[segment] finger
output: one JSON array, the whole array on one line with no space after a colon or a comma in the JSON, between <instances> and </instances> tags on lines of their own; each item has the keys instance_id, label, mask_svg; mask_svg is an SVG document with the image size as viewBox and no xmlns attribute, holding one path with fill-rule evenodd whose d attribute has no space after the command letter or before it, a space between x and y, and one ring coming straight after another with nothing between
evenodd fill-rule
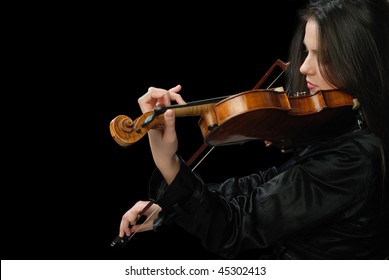
<instances>
[{"instance_id":1,"label":"finger","mask_svg":"<svg viewBox=\"0 0 389 280\"><path fill-rule=\"evenodd\" d=\"M153 110L155 106L161 106L170 105L170 101L168 98L166 99L166 95L168 94L166 90L153 87L149 87L147 92L145 94L138 98L138 103L142 111L143 112L147 112ZM167 103L165 100L168 100Z\"/></svg>"},{"instance_id":2,"label":"finger","mask_svg":"<svg viewBox=\"0 0 389 280\"><path fill-rule=\"evenodd\" d=\"M166 89L159 88L153 87L149 87L148 90L145 95L144 95L147 100L147 98L152 99L159 99L164 98L164 95L166 95L167 91Z\"/></svg>"},{"instance_id":3,"label":"finger","mask_svg":"<svg viewBox=\"0 0 389 280\"><path fill-rule=\"evenodd\" d=\"M182 97L179 93L182 88L181 85L178 85L170 89L169 90L170 95L170 99L173 100L179 104L184 104L186 103Z\"/></svg>"},{"instance_id":4,"label":"finger","mask_svg":"<svg viewBox=\"0 0 389 280\"><path fill-rule=\"evenodd\" d=\"M135 225L131 228L132 232L139 232L148 231L152 229L153 221L154 220L148 220L147 222L140 224Z\"/></svg>"},{"instance_id":5,"label":"finger","mask_svg":"<svg viewBox=\"0 0 389 280\"><path fill-rule=\"evenodd\" d=\"M126 219L122 219L121 224L120 222L119 235L120 237L129 236L131 235L131 231L130 226L129 228L130 222Z\"/></svg>"},{"instance_id":6,"label":"finger","mask_svg":"<svg viewBox=\"0 0 389 280\"><path fill-rule=\"evenodd\" d=\"M126 212L122 217L119 230L119 236L123 237L125 235L130 236L132 231L130 227L130 226L135 225L138 218L141 212L145 207L147 203L148 202L142 201L138 201L135 205Z\"/></svg>"},{"instance_id":7,"label":"finger","mask_svg":"<svg viewBox=\"0 0 389 280\"><path fill-rule=\"evenodd\" d=\"M165 124L164 129L164 138L169 141L170 140L165 138L169 135L173 136L171 140L175 139L176 135L175 124L175 115L173 110L170 109L165 112L164 117Z\"/></svg>"},{"instance_id":8,"label":"finger","mask_svg":"<svg viewBox=\"0 0 389 280\"><path fill-rule=\"evenodd\" d=\"M162 107L171 105L171 99L170 92L166 90L165 89L162 95L160 91L159 94L161 96L156 103L157 108L158 107Z\"/></svg>"},{"instance_id":9,"label":"finger","mask_svg":"<svg viewBox=\"0 0 389 280\"><path fill-rule=\"evenodd\" d=\"M143 221L145 222L141 223L135 225L131 227L132 232L141 232L151 230L153 227L154 220L157 218L158 214L161 209L162 208L158 206L160 205L153 204L146 212L145 215L148 217Z\"/></svg>"}]
</instances>

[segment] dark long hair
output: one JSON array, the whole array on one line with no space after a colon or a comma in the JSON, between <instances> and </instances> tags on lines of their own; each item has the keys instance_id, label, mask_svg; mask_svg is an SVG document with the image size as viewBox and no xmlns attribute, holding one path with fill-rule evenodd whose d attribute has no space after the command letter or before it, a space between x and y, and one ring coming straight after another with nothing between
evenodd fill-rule
<instances>
[{"instance_id":1,"label":"dark long hair","mask_svg":"<svg viewBox=\"0 0 389 280\"><path fill-rule=\"evenodd\" d=\"M286 87L289 92L307 91L305 78L299 71L300 67L306 58L305 46L303 44L306 23L309 18L314 18L318 26L318 62L323 78L340 89L347 92L359 100L366 123L369 128L381 141L382 154L383 184L386 185L388 181L387 174L389 143L389 6L389 0L311 0L307 7L299 12L300 20L294 37L290 45L289 62L286 73L287 82Z\"/></svg>"}]
</instances>

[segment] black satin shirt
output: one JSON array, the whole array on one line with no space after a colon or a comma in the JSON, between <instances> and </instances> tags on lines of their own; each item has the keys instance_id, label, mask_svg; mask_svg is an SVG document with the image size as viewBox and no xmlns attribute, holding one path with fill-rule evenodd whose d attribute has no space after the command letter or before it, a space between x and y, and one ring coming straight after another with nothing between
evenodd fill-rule
<instances>
[{"instance_id":1,"label":"black satin shirt","mask_svg":"<svg viewBox=\"0 0 389 280\"><path fill-rule=\"evenodd\" d=\"M220 183L206 183L182 161L180 170L171 185L167 186L158 170L155 170L150 181L150 199L162 207L162 211L154 223L155 231L161 226L176 223L192 234L200 238L206 248L224 258L231 259L246 251L256 249L271 249L273 253L269 256L258 256L258 258L283 259L386 259L389 255L389 230L388 220L382 212L381 162L379 145L375 136L366 129L361 129L305 148L281 167L274 167L243 177L230 178Z\"/></svg>"}]
</instances>

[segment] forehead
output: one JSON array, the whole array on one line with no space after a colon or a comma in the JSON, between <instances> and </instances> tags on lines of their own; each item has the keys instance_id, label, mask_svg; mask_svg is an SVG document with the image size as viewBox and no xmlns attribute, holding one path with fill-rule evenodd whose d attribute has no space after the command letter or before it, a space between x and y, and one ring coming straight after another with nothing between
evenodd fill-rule
<instances>
[{"instance_id":1,"label":"forehead","mask_svg":"<svg viewBox=\"0 0 389 280\"><path fill-rule=\"evenodd\" d=\"M318 27L316 21L312 18L310 18L307 22L305 28L304 44L309 48L312 49L316 49L317 47L317 43Z\"/></svg>"}]
</instances>

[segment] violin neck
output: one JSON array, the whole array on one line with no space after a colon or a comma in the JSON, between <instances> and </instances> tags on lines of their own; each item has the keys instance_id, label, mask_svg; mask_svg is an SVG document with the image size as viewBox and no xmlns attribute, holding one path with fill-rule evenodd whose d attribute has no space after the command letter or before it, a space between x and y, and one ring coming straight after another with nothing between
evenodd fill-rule
<instances>
[{"instance_id":1,"label":"violin neck","mask_svg":"<svg viewBox=\"0 0 389 280\"><path fill-rule=\"evenodd\" d=\"M185 104L177 104L163 107L155 108L154 111L154 115L159 115L165 113L167 109L172 109L175 113L177 117L196 116L201 116L206 112L213 109L215 104L216 103L228 97L225 96L223 97L219 97L201 100L197 101L189 102Z\"/></svg>"},{"instance_id":2,"label":"violin neck","mask_svg":"<svg viewBox=\"0 0 389 280\"><path fill-rule=\"evenodd\" d=\"M208 104L198 105L187 107L182 107L172 108L175 113L177 117L199 116L201 116L206 112L213 110L215 103L212 103Z\"/></svg>"}]
</instances>

